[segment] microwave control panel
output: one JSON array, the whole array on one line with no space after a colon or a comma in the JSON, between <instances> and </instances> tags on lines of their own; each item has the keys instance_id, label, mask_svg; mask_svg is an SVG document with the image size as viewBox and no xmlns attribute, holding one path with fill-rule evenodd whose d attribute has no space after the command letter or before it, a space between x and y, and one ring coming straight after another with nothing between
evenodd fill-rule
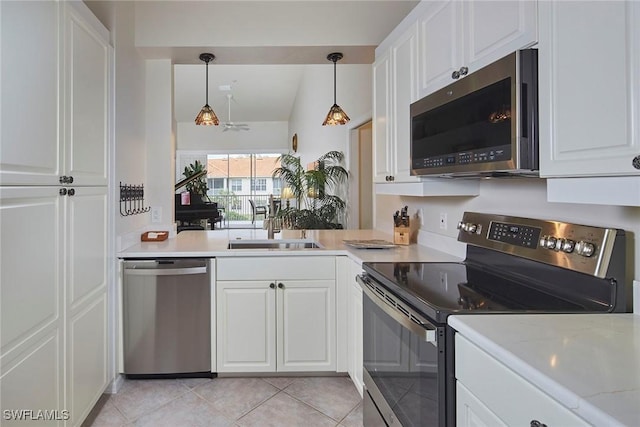
<instances>
[{"instance_id":1,"label":"microwave control panel","mask_svg":"<svg viewBox=\"0 0 640 427\"><path fill-rule=\"evenodd\" d=\"M499 148L494 149L485 149L468 151L457 153L429 157L421 159L414 159L413 166L415 169L426 168L431 168L471 164L497 162L498 161L507 161L511 159L511 149Z\"/></svg>"}]
</instances>

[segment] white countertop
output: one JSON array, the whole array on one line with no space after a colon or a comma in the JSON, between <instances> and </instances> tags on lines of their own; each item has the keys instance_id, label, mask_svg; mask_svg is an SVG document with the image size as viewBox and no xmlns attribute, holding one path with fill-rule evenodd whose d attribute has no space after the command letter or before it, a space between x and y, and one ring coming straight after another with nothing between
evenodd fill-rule
<instances>
[{"instance_id":1,"label":"white countertop","mask_svg":"<svg viewBox=\"0 0 640 427\"><path fill-rule=\"evenodd\" d=\"M535 315L462 315L449 317L449 324L467 338L591 424L601 426L640 426L640 316L632 314L575 314Z\"/></svg>"},{"instance_id":2,"label":"white countertop","mask_svg":"<svg viewBox=\"0 0 640 427\"><path fill-rule=\"evenodd\" d=\"M306 239L319 243L322 249L281 250L275 249L227 249L229 241L240 239L266 239L267 231L260 229L239 230L234 228L227 230L199 231L184 231L162 242L140 242L118 253L118 257L123 258L186 257L223 257L246 256L297 256L320 255L346 255L358 262L422 262L426 261L437 262L453 262L462 260L456 256L423 246L414 244L386 249L355 249L344 244L342 240L357 240L380 239L392 242L394 236L375 230L306 230ZM300 230L285 230L275 235L275 240L288 239L298 239L302 236Z\"/></svg>"}]
</instances>

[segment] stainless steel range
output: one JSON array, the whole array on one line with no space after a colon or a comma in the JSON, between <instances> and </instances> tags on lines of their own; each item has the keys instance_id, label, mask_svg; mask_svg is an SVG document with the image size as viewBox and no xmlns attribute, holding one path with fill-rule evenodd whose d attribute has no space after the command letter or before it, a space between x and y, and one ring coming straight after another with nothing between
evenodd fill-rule
<instances>
[{"instance_id":1,"label":"stainless steel range","mask_svg":"<svg viewBox=\"0 0 640 427\"><path fill-rule=\"evenodd\" d=\"M363 263L364 273L356 278L364 290L364 377L365 387L364 426L455 426L455 378L453 330L446 325L447 317L452 314L515 313L605 313L630 311L626 296L628 288L625 271L625 232L621 230L526 218L466 212L459 224L458 241L467 243L466 259L459 263Z\"/></svg>"}]
</instances>

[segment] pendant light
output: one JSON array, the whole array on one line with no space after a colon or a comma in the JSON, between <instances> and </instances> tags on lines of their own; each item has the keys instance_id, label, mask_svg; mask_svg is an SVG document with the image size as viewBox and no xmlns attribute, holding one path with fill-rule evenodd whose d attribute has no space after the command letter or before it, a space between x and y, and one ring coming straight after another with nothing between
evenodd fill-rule
<instances>
[{"instance_id":1,"label":"pendant light","mask_svg":"<svg viewBox=\"0 0 640 427\"><path fill-rule=\"evenodd\" d=\"M343 125L347 123L350 119L348 116L336 102L336 62L343 58L343 54L338 52L328 54L327 59L334 63L334 103L322 124L323 126L328 125Z\"/></svg>"},{"instance_id":2,"label":"pendant light","mask_svg":"<svg viewBox=\"0 0 640 427\"><path fill-rule=\"evenodd\" d=\"M211 108L208 103L208 64L216 57L210 53L202 53L198 58L206 63L206 101L205 105L201 110L197 116L195 120L196 125L210 126L211 125L218 125L219 121L215 113Z\"/></svg>"}]
</instances>

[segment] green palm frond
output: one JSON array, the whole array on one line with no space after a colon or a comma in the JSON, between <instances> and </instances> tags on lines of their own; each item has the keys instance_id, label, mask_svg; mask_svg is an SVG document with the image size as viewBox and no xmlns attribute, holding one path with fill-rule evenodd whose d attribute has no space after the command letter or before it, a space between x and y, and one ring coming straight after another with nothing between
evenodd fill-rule
<instances>
[{"instance_id":1,"label":"green palm frond","mask_svg":"<svg viewBox=\"0 0 640 427\"><path fill-rule=\"evenodd\" d=\"M281 213L286 222L295 228L335 228L339 226L338 222L346 208L346 203L339 197L333 193L346 183L349 175L348 171L342 166L344 154L338 151L329 151L316 160L314 169L306 170L302 164L300 158L289 154L284 154L279 157L280 166L273 171L272 176L281 179L286 186L290 188L297 202L297 207Z\"/></svg>"}]
</instances>

